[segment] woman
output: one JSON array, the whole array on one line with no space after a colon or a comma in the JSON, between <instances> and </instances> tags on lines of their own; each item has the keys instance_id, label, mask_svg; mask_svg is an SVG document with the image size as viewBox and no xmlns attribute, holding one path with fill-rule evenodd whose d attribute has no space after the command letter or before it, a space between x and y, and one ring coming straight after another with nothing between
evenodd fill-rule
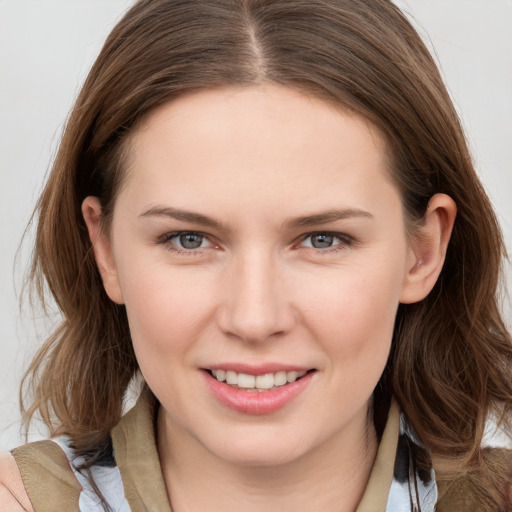
<instances>
[{"instance_id":1,"label":"woman","mask_svg":"<svg viewBox=\"0 0 512 512\"><path fill-rule=\"evenodd\" d=\"M474 171L459 121L433 61L412 26L389 1L208 1L144 0L137 3L111 33L75 104L51 175L38 205L38 231L32 278L41 291L46 281L65 319L36 357L27 374L33 393L26 411L27 422L37 411L55 440L20 447L4 458L2 507L8 510L213 510L217 509L359 511L510 510L510 458L508 452L480 448L486 418L495 412L508 427L511 404L511 341L498 311L496 294L503 244L493 211ZM139 371L146 384L136 407L121 419L124 395Z\"/></svg>"}]
</instances>

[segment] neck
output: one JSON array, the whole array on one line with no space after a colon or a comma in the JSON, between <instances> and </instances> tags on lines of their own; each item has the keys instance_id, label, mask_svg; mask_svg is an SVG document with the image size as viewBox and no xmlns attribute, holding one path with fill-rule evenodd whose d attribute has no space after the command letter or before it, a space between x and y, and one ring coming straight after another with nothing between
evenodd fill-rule
<instances>
[{"instance_id":1,"label":"neck","mask_svg":"<svg viewBox=\"0 0 512 512\"><path fill-rule=\"evenodd\" d=\"M162 469L169 499L174 512L185 512L239 510L242 503L244 512L266 512L271 509L286 512L305 510L321 510L325 512L354 512L364 492L377 451L377 439L373 424L366 423L365 427L356 431L356 435L350 432L336 436L293 461L271 466L250 466L223 460L210 452L194 438L179 431L176 425L170 425L164 414L158 414L158 445Z\"/></svg>"}]
</instances>

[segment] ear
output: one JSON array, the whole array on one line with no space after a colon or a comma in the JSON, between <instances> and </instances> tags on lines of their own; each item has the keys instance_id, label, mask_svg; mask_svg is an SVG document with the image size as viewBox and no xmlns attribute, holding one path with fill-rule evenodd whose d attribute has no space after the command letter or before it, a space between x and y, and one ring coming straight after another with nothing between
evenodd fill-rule
<instances>
[{"instance_id":1,"label":"ear","mask_svg":"<svg viewBox=\"0 0 512 512\"><path fill-rule=\"evenodd\" d=\"M415 303L425 298L433 288L442 270L457 211L456 205L452 198L444 194L436 194L430 200L423 225L420 228L418 233L414 234L410 244L410 249L408 261L408 269L405 276L400 299L400 303Z\"/></svg>"},{"instance_id":2,"label":"ear","mask_svg":"<svg viewBox=\"0 0 512 512\"><path fill-rule=\"evenodd\" d=\"M91 241L96 263L100 272L105 290L110 299L118 304L123 304L124 300L118 277L116 268L111 249L110 240L101 228L101 205L98 197L89 196L82 202L82 212L88 231L89 237Z\"/></svg>"}]
</instances>

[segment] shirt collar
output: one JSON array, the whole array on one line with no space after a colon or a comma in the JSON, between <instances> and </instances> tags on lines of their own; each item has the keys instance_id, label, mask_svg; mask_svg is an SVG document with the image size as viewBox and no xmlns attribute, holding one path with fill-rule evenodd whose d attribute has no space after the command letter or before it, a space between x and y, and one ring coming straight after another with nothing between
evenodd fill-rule
<instances>
[{"instance_id":1,"label":"shirt collar","mask_svg":"<svg viewBox=\"0 0 512 512\"><path fill-rule=\"evenodd\" d=\"M434 512L437 500L437 490L434 471L431 464L430 455L419 439L394 400L391 404L386 425L381 440L367 486L356 512ZM418 460L419 455L428 468L419 467Z\"/></svg>"}]
</instances>

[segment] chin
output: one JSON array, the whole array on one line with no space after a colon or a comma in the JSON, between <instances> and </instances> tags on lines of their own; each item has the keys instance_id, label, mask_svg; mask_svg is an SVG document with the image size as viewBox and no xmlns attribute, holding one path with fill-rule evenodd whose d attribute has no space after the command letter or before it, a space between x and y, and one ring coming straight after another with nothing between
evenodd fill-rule
<instances>
[{"instance_id":1,"label":"chin","mask_svg":"<svg viewBox=\"0 0 512 512\"><path fill-rule=\"evenodd\" d=\"M271 440L267 437L259 435L251 436L246 434L237 441L233 441L233 438L225 438L223 443L213 446L207 447L212 454L230 464L248 467L265 467L280 466L300 459L305 453L305 449L304 444L281 435L275 435ZM286 444L282 441L286 439Z\"/></svg>"},{"instance_id":2,"label":"chin","mask_svg":"<svg viewBox=\"0 0 512 512\"><path fill-rule=\"evenodd\" d=\"M289 451L277 451L268 447L264 447L259 449L252 449L245 451L234 453L223 453L220 457L226 462L232 465L257 468L265 468L281 466L296 461L303 454L292 453Z\"/></svg>"}]
</instances>

